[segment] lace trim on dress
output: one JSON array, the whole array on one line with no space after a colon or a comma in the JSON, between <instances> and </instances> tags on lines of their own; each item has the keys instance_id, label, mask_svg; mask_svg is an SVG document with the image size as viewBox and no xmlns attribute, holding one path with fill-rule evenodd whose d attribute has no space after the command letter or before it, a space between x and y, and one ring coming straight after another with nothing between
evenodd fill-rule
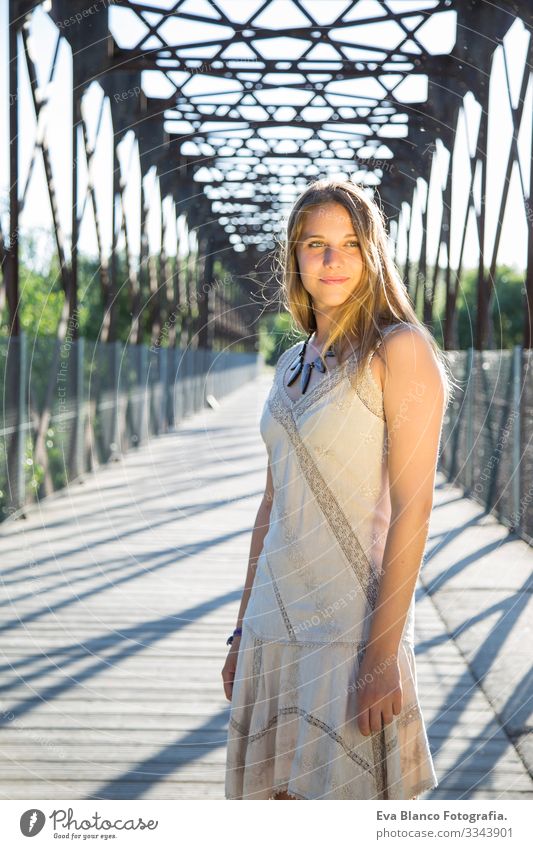
<instances>
[{"instance_id":1,"label":"lace trim on dress","mask_svg":"<svg viewBox=\"0 0 533 849\"><path fill-rule=\"evenodd\" d=\"M252 694L253 702L255 703L257 699L257 694L262 662L262 655L263 641L260 639L254 636L253 643L252 681Z\"/></svg>"},{"instance_id":2,"label":"lace trim on dress","mask_svg":"<svg viewBox=\"0 0 533 849\"><path fill-rule=\"evenodd\" d=\"M379 587L379 582L372 563L370 563L352 527L331 490L328 486L301 437L291 412L274 396L268 401L271 415L285 428L294 447L299 464L314 495L336 538L369 602L371 609L375 609Z\"/></svg>"},{"instance_id":3,"label":"lace trim on dress","mask_svg":"<svg viewBox=\"0 0 533 849\"><path fill-rule=\"evenodd\" d=\"M279 639L279 637L269 637L257 635L246 621L244 625L254 636L257 640L261 640L262 643L268 645L272 644L277 645L296 646L300 648L306 647L315 648L319 646L344 645L355 646L359 657L362 657L367 648L367 641L351 641L347 640L323 641L317 640L305 642L298 640L296 641Z\"/></svg>"},{"instance_id":4,"label":"lace trim on dress","mask_svg":"<svg viewBox=\"0 0 533 849\"><path fill-rule=\"evenodd\" d=\"M230 714L229 724L242 736L246 737L248 745L258 741L277 726L278 721L281 716L296 714L323 731L332 739L342 747L348 757L373 776L376 782L376 799L388 799L387 758L398 744L397 729L414 722L423 722L418 702L412 702L405 706L399 716L395 718L394 734L387 740L384 729L371 735L371 743L373 759L373 765L354 751L345 741L342 735L324 721L295 704L282 706L277 713L272 716L264 727L252 734ZM254 702L257 697L257 686L261 668L263 640L254 636L252 665ZM436 784L426 784L414 787L412 798ZM358 653L359 659L365 648L361 647ZM281 786L274 793L288 788Z\"/></svg>"},{"instance_id":5,"label":"lace trim on dress","mask_svg":"<svg viewBox=\"0 0 533 849\"><path fill-rule=\"evenodd\" d=\"M284 382L285 374L291 359L301 347L301 343L297 343L287 350L280 356L276 365L275 381L279 380L281 384L281 391L295 417L299 417L313 404L336 387L343 380L348 377L354 391L362 402L375 416L384 421L383 394L374 377L370 368L370 361L383 340L381 338L375 345L357 379L356 378L356 368L353 367L357 360L357 350L351 352L343 363L332 369L313 387L305 394L293 401L288 394ZM400 324L385 328L384 333Z\"/></svg>"},{"instance_id":6,"label":"lace trim on dress","mask_svg":"<svg viewBox=\"0 0 533 849\"><path fill-rule=\"evenodd\" d=\"M350 374L350 380L354 390L365 407L377 417L383 421L385 421L383 402L383 395L381 390L374 378L370 368L370 358L365 365L356 383L354 373Z\"/></svg>"},{"instance_id":7,"label":"lace trim on dress","mask_svg":"<svg viewBox=\"0 0 533 849\"><path fill-rule=\"evenodd\" d=\"M288 394L284 383L285 375L289 362L283 364L278 374L282 391L295 416L298 417L302 414L313 404L325 395L330 392L344 380L350 370L353 361L358 352L353 350L344 362L329 370L323 378L303 395L293 401Z\"/></svg>"},{"instance_id":8,"label":"lace trim on dress","mask_svg":"<svg viewBox=\"0 0 533 849\"><path fill-rule=\"evenodd\" d=\"M385 420L383 401L383 392L381 387L377 383L370 367L371 360L383 341L385 335L394 329L397 329L403 326L416 327L411 323L402 321L383 328L382 333L382 337L376 343L370 353L359 378L357 382L355 380L355 373L350 374L350 378L352 386L363 403L371 412L383 421Z\"/></svg>"},{"instance_id":9,"label":"lace trim on dress","mask_svg":"<svg viewBox=\"0 0 533 849\"><path fill-rule=\"evenodd\" d=\"M295 642L296 638L292 624L286 610L273 573L267 558L266 554L263 549L262 554L269 573L275 595L281 614L289 635L291 642Z\"/></svg>"},{"instance_id":10,"label":"lace trim on dress","mask_svg":"<svg viewBox=\"0 0 533 849\"><path fill-rule=\"evenodd\" d=\"M287 705L281 707L278 713L271 718L265 727L252 735L248 734L240 724L231 715L230 723L240 734L247 737L247 742L251 743L260 739L277 725L279 716L290 714L298 714L311 724L320 728L342 747L347 756L368 772L374 775L376 781L377 799L388 799L387 772L386 765L388 756L398 744L398 738L397 733L386 742L384 730L372 734L372 744L374 768L364 759L346 744L342 736L326 723L296 705ZM415 721L421 721L421 713L417 703L411 703L396 719L397 728ZM427 779L415 785L411 790L410 801L415 799L421 794L439 785L432 779ZM279 792L288 792L288 782L274 788L272 798ZM308 798L303 796L293 793L296 798Z\"/></svg>"},{"instance_id":11,"label":"lace trim on dress","mask_svg":"<svg viewBox=\"0 0 533 849\"><path fill-rule=\"evenodd\" d=\"M248 732L246 728L241 724L232 716L230 716L229 723L237 732L243 736L247 736Z\"/></svg>"},{"instance_id":12,"label":"lace trim on dress","mask_svg":"<svg viewBox=\"0 0 533 849\"><path fill-rule=\"evenodd\" d=\"M277 724L280 717L287 715L299 715L309 723L319 728L323 731L342 747L348 757L356 763L363 769L372 774L374 773L372 766L346 743L342 735L322 720L297 705L286 705L280 707L279 711L271 717L266 726L255 733L247 735L247 743L252 743L258 740L274 728ZM239 733L243 733L233 718L230 718L230 723Z\"/></svg>"},{"instance_id":13,"label":"lace trim on dress","mask_svg":"<svg viewBox=\"0 0 533 849\"><path fill-rule=\"evenodd\" d=\"M390 799L388 784L387 767L387 759L399 744L398 730L414 722L423 723L418 700L406 705L398 716L394 718L394 724L389 735L385 735L385 729L372 734L370 740L373 761L370 763L345 742L342 734L318 717L295 704L282 705L277 713L271 716L264 726L251 734L249 728L236 720L233 711L230 715L229 723L249 744L259 741L270 731L275 729L281 716L298 714L308 723L320 729L341 746L346 755L372 776L376 784L376 799ZM264 645L268 645L268 641L255 635L250 629L253 638L252 675L253 703L257 698L259 677L261 673ZM430 778L411 788L409 799L414 799L423 792L438 785ZM270 798L283 791L288 792L288 784L282 784L273 789ZM364 654L365 644L359 644L357 653L359 661ZM305 798L294 793L294 798Z\"/></svg>"},{"instance_id":14,"label":"lace trim on dress","mask_svg":"<svg viewBox=\"0 0 533 849\"><path fill-rule=\"evenodd\" d=\"M397 719L398 726L404 726L415 720L422 720L419 704L415 702L410 705L405 707L401 712Z\"/></svg>"},{"instance_id":15,"label":"lace trim on dress","mask_svg":"<svg viewBox=\"0 0 533 849\"><path fill-rule=\"evenodd\" d=\"M377 799L388 799L387 761L384 728L379 732L373 733L371 737L374 760L374 772L376 781Z\"/></svg>"}]
</instances>

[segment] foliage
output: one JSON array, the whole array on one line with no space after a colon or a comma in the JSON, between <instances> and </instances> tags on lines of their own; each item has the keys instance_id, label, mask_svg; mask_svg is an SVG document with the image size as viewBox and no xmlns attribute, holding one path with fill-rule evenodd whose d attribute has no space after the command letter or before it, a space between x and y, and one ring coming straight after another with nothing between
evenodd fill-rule
<instances>
[{"instance_id":1,"label":"foliage","mask_svg":"<svg viewBox=\"0 0 533 849\"><path fill-rule=\"evenodd\" d=\"M32 350L35 338L44 336L55 337L64 303L64 296L57 254L50 232L37 230L20 240L20 319L22 328L28 334L28 349ZM491 301L492 325L489 329L488 347L507 349L522 342L524 307L524 273L507 265L497 268L495 285ZM97 259L80 255L78 259L78 300L79 334L89 340L100 339L104 317L104 302L100 267ZM261 321L260 338L260 349L267 364L274 365L281 353L301 335L295 328L289 313L266 314ZM456 312L458 348L466 348L473 344L477 307L477 269L471 269L463 272L458 294ZM116 259L116 271L118 291L116 304L117 338L124 343L131 342L129 336L132 317L126 258L121 252ZM223 262L218 257L214 260L213 275L214 282L223 288L223 297L230 302L237 284L225 270ZM445 311L445 294L441 274L436 294L433 333L441 345ZM149 321L153 305L151 300L146 306L142 319L142 342L151 345ZM142 270L143 292L147 287L148 270L145 266ZM174 273L176 260L172 256L168 260L169 273ZM4 333L7 333L7 305L3 317ZM164 312L161 316L162 327L167 322L168 316ZM428 277L432 278L432 269L428 267Z\"/></svg>"},{"instance_id":2,"label":"foliage","mask_svg":"<svg viewBox=\"0 0 533 849\"><path fill-rule=\"evenodd\" d=\"M295 343L300 335L295 329L291 315L287 311L282 313L266 315L262 321L260 333L260 350L267 365L275 365L277 362L282 352Z\"/></svg>"},{"instance_id":3,"label":"foliage","mask_svg":"<svg viewBox=\"0 0 533 849\"><path fill-rule=\"evenodd\" d=\"M36 336L56 336L65 300L58 256L46 234L37 231L21 239L20 252L19 290L20 304L19 312L21 329L26 332L30 348ZM101 334L104 315L104 302L100 262L95 258L78 255L78 309L79 335L91 340L98 340ZM132 317L126 260L124 254L118 254L116 260L116 270L118 294L116 300L117 338L125 343L130 341L129 336ZM142 341L150 345L150 331L145 313ZM6 304L2 318L3 329L7 333L8 317ZM43 252L48 252L48 262L42 259ZM169 261L172 270L173 257Z\"/></svg>"},{"instance_id":4,"label":"foliage","mask_svg":"<svg viewBox=\"0 0 533 849\"><path fill-rule=\"evenodd\" d=\"M489 330L488 348L501 349L510 349L514 345L522 343L523 337L524 309L524 273L507 266L500 266L496 272L496 278L491 297L491 311L492 326ZM457 323L459 348L465 349L473 345L477 311L477 270L468 270L463 275L457 302Z\"/></svg>"}]
</instances>

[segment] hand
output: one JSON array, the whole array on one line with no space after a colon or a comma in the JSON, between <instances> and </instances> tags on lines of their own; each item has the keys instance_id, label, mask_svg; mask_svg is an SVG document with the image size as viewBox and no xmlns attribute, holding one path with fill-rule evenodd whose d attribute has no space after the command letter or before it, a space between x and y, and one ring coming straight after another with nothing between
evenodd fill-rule
<instances>
[{"instance_id":1,"label":"hand","mask_svg":"<svg viewBox=\"0 0 533 849\"><path fill-rule=\"evenodd\" d=\"M235 635L229 651L221 674L223 679L224 689L226 698L231 701L232 697L233 685L241 636Z\"/></svg>"},{"instance_id":2,"label":"hand","mask_svg":"<svg viewBox=\"0 0 533 849\"><path fill-rule=\"evenodd\" d=\"M393 653L387 655L382 652L366 652L360 665L356 683L358 711L357 716L359 730L366 736L372 733L379 731L393 720L393 716L401 713L403 696L401 685L401 678L397 655Z\"/></svg>"}]
</instances>

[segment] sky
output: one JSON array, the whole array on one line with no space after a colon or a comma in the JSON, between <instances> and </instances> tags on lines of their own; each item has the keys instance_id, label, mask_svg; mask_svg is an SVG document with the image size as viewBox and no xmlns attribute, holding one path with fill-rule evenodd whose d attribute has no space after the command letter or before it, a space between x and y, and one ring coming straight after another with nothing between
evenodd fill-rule
<instances>
[{"instance_id":1,"label":"sky","mask_svg":"<svg viewBox=\"0 0 533 849\"><path fill-rule=\"evenodd\" d=\"M70 235L71 199L70 187L72 54L67 41L61 38L56 72L51 85L45 85L58 30L41 6L34 15L30 32L30 50L37 66L41 92L48 97L44 126L50 150L60 218L68 244ZM507 72L515 107L527 54L528 36L520 20L516 19L502 46L495 46L490 85L487 196L487 222L486 265L490 265L499 203L504 187L505 166L512 137L512 120L504 79ZM511 178L497 263L523 269L526 263L527 232L522 187L528 192L530 179L533 100L530 74L522 123L518 137L520 168L515 165ZM95 81L84 95L82 107L92 141L96 136L96 126L101 123L92 166L104 254L109 251L112 192L112 125L109 105L103 101L101 88ZM454 167L452 220L463 221L470 175L469 155L473 154L481 108L470 93L464 100L457 127L456 143L452 156ZM24 209L21 215L21 231L38 235L36 265L45 261L52 248L47 233L51 226L51 214L40 154L35 158ZM8 0L0 0L0 110L0 215L5 233L8 225L8 42L7 38ZM118 150L125 179L126 212L133 256L138 254L140 173L133 134L129 133ZM22 183L19 189L21 195L33 154L35 128L34 111L24 64L19 60L21 126L18 140ZM428 263L434 264L441 211L440 188L444 183L450 153L438 142L436 162L428 192ZM430 19L424 29L424 46L431 52L449 52L455 39L455 13L447 12L438 21ZM216 25L168 21L164 34L169 43L206 40L220 31ZM111 28L118 43L129 47L143 37L143 28L127 10L111 7ZM394 36L388 23L357 26L362 7L353 8L354 40L364 41L365 36L376 46L389 47ZM158 182L149 173L145 186L149 203L149 249L157 251L160 235ZM422 232L419 219L427 194L424 182L418 179L413 207L413 233L411 258L417 260ZM80 251L96 256L96 235L90 203L86 204L80 232ZM285 26L298 25L300 12L287 0L276 0L264 25L283 19ZM351 5L345 0L304 0L309 10L319 16L326 27L336 9ZM467 226L463 267L476 267L478 252L476 218L471 214ZM159 72L143 73L142 87L151 97L170 95L169 82ZM401 95L409 113L409 102L424 97L423 82L412 79L402 84ZM258 0L220 0L220 7L243 19ZM351 94L381 94L377 80L342 82L338 90L349 84ZM272 43L262 47L276 57L296 48L290 39L278 38L274 29ZM213 82L196 72L186 84L199 96L213 89ZM169 202L163 204L169 225L166 240L167 253L175 254L176 233ZM463 233L460 226L452 230L451 262L456 268ZM79 162L79 189L82 197L86 193L87 169L82 156ZM278 93L281 106L288 110L302 108L282 91ZM404 260L407 248L403 225L398 238L400 259ZM392 6L431 7L432 3L397 0ZM399 124L384 131L382 151L386 149L386 133L402 134L405 128ZM365 17L380 7L371 0L364 0ZM195 0L192 7L198 12L210 8L200 0ZM233 44L233 58L244 57L243 48ZM473 188L478 205L480 194L479 173ZM177 73L173 81L179 86L188 81ZM401 218L405 224L409 211L405 203ZM168 0L161 0L153 6L168 7ZM177 225L178 232L184 233L182 218ZM187 127L174 127L184 133Z\"/></svg>"}]
</instances>

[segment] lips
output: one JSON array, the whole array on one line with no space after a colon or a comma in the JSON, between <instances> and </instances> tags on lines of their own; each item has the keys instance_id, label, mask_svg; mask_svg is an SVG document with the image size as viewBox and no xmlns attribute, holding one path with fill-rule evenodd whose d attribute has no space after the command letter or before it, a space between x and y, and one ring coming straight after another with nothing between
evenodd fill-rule
<instances>
[{"instance_id":1,"label":"lips","mask_svg":"<svg viewBox=\"0 0 533 849\"><path fill-rule=\"evenodd\" d=\"M321 278L321 282L322 282L326 284L337 284L345 282L350 278L346 277L331 277L329 278Z\"/></svg>"}]
</instances>

